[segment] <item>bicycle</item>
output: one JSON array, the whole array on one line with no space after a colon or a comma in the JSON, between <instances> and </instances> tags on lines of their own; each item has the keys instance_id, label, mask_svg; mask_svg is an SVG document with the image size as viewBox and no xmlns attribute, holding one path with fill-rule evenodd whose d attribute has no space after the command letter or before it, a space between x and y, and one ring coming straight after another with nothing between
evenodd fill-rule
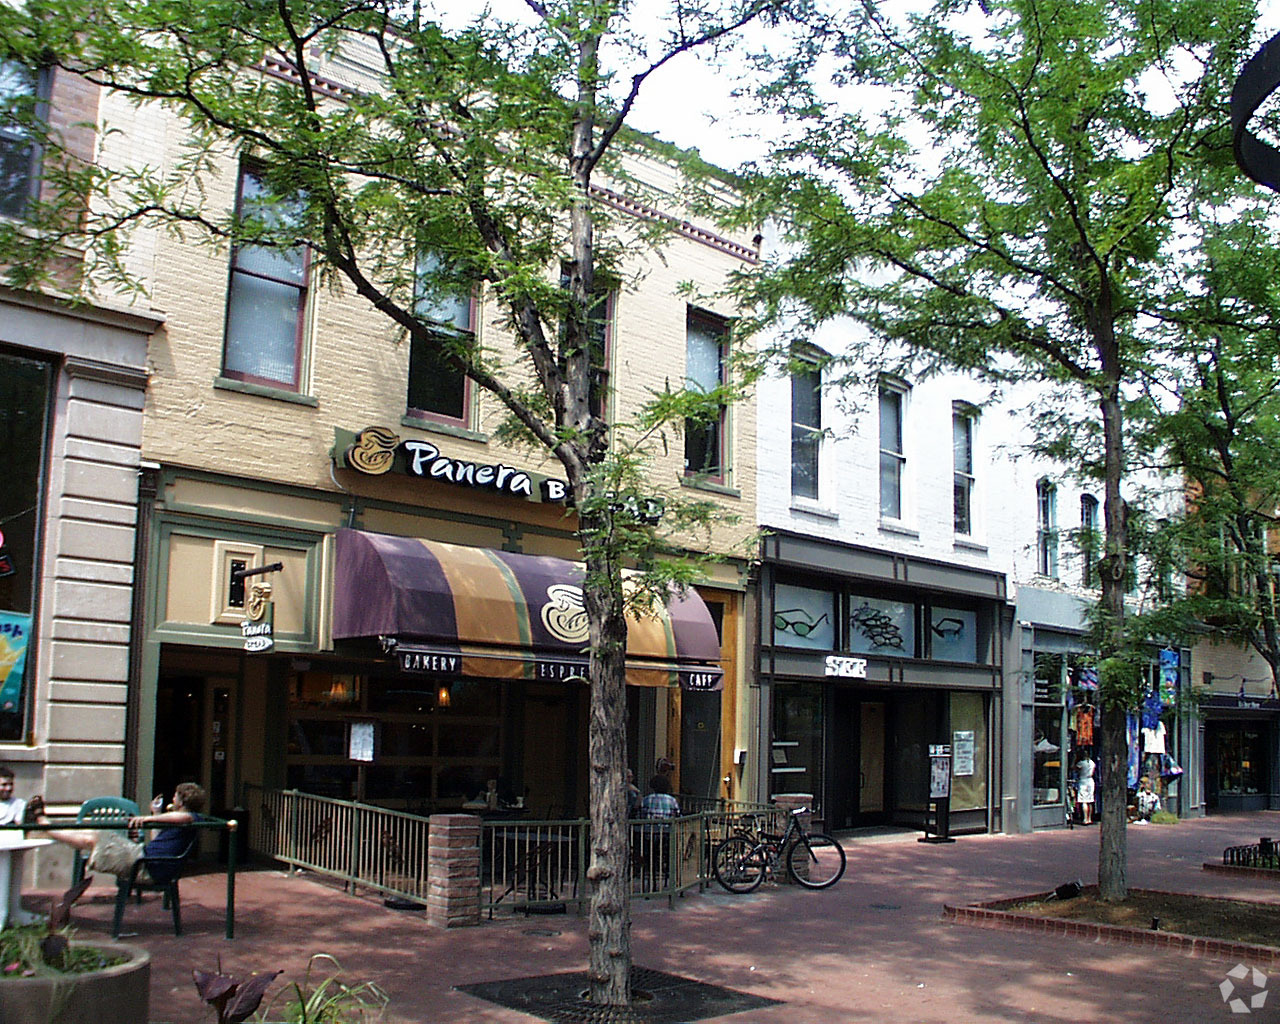
<instances>
[{"instance_id":1,"label":"bicycle","mask_svg":"<svg viewBox=\"0 0 1280 1024\"><path fill-rule=\"evenodd\" d=\"M820 832L806 832L799 826L799 815L809 812L806 807L791 810L786 828L781 835L758 831L750 821L714 849L712 865L715 878L726 891L741 894L750 893L761 885L767 873L775 873L780 858L790 879L805 888L824 889L838 882L845 870L846 856L841 844L831 836Z\"/></svg>"}]
</instances>

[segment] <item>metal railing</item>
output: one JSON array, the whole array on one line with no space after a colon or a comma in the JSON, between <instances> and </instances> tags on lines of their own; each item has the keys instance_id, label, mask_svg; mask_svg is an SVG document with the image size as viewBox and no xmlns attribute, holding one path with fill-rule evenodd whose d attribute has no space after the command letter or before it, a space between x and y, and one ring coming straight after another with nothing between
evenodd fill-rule
<instances>
[{"instance_id":1,"label":"metal railing","mask_svg":"<svg viewBox=\"0 0 1280 1024\"><path fill-rule=\"evenodd\" d=\"M1280 869L1280 848L1272 838L1262 837L1257 844L1228 847L1223 851L1223 866L1238 866L1276 870Z\"/></svg>"},{"instance_id":2,"label":"metal railing","mask_svg":"<svg viewBox=\"0 0 1280 1024\"><path fill-rule=\"evenodd\" d=\"M294 868L322 873L344 882L348 888L362 887L395 897L422 900L426 897L429 819L367 804L313 795L294 790L280 791L245 785L249 809L251 849Z\"/></svg>"},{"instance_id":3,"label":"metal railing","mask_svg":"<svg viewBox=\"0 0 1280 1024\"><path fill-rule=\"evenodd\" d=\"M312 871L343 881L350 890L361 887L392 896L421 901L426 900L429 818L365 804L302 793L245 786L251 849L294 868ZM589 823L585 820L482 819L480 834L480 904L482 913L583 911L588 897ZM711 853L719 842L744 824L781 833L787 812L773 805L683 799L695 805L697 812L673 819L642 819L630 821L630 893L633 898L667 898L671 903L681 893L711 883Z\"/></svg>"}]
</instances>

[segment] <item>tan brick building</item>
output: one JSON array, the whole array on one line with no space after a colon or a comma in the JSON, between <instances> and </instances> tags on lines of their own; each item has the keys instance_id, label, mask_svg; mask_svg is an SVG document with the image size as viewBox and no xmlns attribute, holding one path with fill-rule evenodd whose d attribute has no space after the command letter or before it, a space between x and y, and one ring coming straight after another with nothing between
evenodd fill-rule
<instances>
[{"instance_id":1,"label":"tan brick building","mask_svg":"<svg viewBox=\"0 0 1280 1024\"><path fill-rule=\"evenodd\" d=\"M245 802L245 785L298 788L418 810L450 810L498 779L504 798L556 815L585 810L586 690L573 657L538 648L538 602L527 595L491 605L500 583L471 596L488 602L468 612L468 567L476 556L509 584L539 557L572 585L577 549L572 515L542 484L557 467L494 437L503 415L496 403L468 382L444 388L408 342L364 300L311 274L306 252L225 251L159 232L139 232L127 257L149 296L129 314L76 315L120 343L110 369L84 370L68 359L49 438L43 585L35 588L37 636L21 713L24 728L0 745L0 759L24 765L20 787L70 806L83 797L120 791L139 800L193 777L209 787L213 812ZM630 762L643 783L659 756L675 759L685 791L699 795L742 796L736 751L746 746L746 563L730 556L690 601L672 604L671 618L637 625L636 637L654 633L653 649L635 650L629 684ZM660 258L634 246L609 297L603 336L610 421L621 425L649 393L694 374L696 359L724 367L733 310L714 296L729 273L755 259L753 243L729 238L652 203L671 169L640 149L632 169L648 185L643 202L601 191L597 197L630 217L671 224ZM736 552L753 529L755 422L750 402L727 408L715 439L715 473L689 473L684 442L674 435L649 469L655 496L691 488L719 503L742 524L688 541ZM351 554L370 536L402 552L406 542L438 561L455 624L394 620L384 633L354 622L370 579L355 570ZM111 95L96 97L102 161L147 161L170 168L179 158L181 126L167 115ZM479 288L440 315L496 351L511 349L493 298ZM209 212L219 215L254 199L253 167L229 153L207 183ZM676 605L689 604L698 630L714 627L715 657L689 660ZM724 669L723 691L698 693L697 668ZM269 583L270 645L261 626L245 628ZM361 446L382 446L386 472L362 472ZM22 344L19 315L5 312L5 344ZM398 556L388 556L386 585L395 590ZM492 636L462 629L472 612ZM97 524L73 501L97 501Z\"/></svg>"}]
</instances>

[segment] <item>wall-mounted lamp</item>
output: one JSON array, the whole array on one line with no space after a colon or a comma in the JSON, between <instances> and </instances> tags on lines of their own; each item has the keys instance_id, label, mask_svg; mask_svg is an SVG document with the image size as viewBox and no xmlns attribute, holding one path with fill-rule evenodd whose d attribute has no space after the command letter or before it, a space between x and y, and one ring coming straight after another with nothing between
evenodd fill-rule
<instances>
[{"instance_id":1,"label":"wall-mounted lamp","mask_svg":"<svg viewBox=\"0 0 1280 1024\"><path fill-rule=\"evenodd\" d=\"M451 704L451 692L448 683L441 683L438 689L436 697L436 706L440 708L448 708Z\"/></svg>"}]
</instances>

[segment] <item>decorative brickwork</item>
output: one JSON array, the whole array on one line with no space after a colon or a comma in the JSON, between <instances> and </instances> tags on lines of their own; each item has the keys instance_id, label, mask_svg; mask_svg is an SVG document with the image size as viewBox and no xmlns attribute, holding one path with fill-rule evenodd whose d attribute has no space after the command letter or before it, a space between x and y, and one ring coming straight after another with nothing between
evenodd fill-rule
<instances>
[{"instance_id":1,"label":"decorative brickwork","mask_svg":"<svg viewBox=\"0 0 1280 1024\"><path fill-rule=\"evenodd\" d=\"M430 817L428 849L427 914L428 923L435 927L448 928L476 925L480 920L480 819L475 815L452 814L437 814Z\"/></svg>"}]
</instances>

